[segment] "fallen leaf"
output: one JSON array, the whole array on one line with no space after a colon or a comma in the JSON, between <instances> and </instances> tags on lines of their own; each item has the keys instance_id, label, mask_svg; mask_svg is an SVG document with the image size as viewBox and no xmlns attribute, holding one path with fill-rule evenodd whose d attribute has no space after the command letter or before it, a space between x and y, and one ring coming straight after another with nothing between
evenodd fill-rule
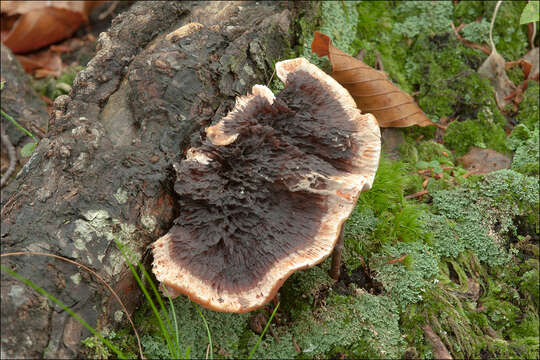
<instances>
[{"instance_id":1,"label":"fallen leaf","mask_svg":"<svg viewBox=\"0 0 540 360\"><path fill-rule=\"evenodd\" d=\"M509 95L505 97L505 100L514 102L517 106L522 100L522 93L527 89L529 81L534 80L539 82L539 48L537 47L532 49L522 58L516 61L506 62L505 68L508 69L516 65L520 65L522 69L525 78L522 83L517 86Z\"/></svg>"},{"instance_id":2,"label":"fallen leaf","mask_svg":"<svg viewBox=\"0 0 540 360\"><path fill-rule=\"evenodd\" d=\"M405 127L413 125L425 126L430 125L435 125L418 106L412 97L395 86L383 73L372 68L360 60L350 56L332 45L329 37L319 32L315 32L311 50L320 57L328 56L333 68L331 76L347 89L354 99L359 109L365 113L372 113L376 118L380 127Z\"/></svg>"},{"instance_id":3,"label":"fallen leaf","mask_svg":"<svg viewBox=\"0 0 540 360\"><path fill-rule=\"evenodd\" d=\"M3 43L15 53L22 53L32 51L64 39L70 37L83 23L88 21L88 14L92 8L103 2L101 1L21 1L3 1L1 4L2 20L6 17L10 23L8 29L7 25L3 25L1 34ZM13 16L19 15L18 19L13 24Z\"/></svg>"},{"instance_id":4,"label":"fallen leaf","mask_svg":"<svg viewBox=\"0 0 540 360\"><path fill-rule=\"evenodd\" d=\"M25 71L30 74L41 73L47 73L54 76L58 76L63 66L61 58L58 52L53 51L49 48L31 54L23 55L16 55L17 58Z\"/></svg>"},{"instance_id":5,"label":"fallen leaf","mask_svg":"<svg viewBox=\"0 0 540 360\"><path fill-rule=\"evenodd\" d=\"M525 54L522 59L532 65L529 71L529 73L527 77L526 75L526 79L532 79L536 78L538 80L540 64L540 51L538 47L535 47Z\"/></svg>"},{"instance_id":6,"label":"fallen leaf","mask_svg":"<svg viewBox=\"0 0 540 360\"><path fill-rule=\"evenodd\" d=\"M53 7L81 13L85 16L88 16L92 9L96 6L106 2L104 1L28 1L25 0L21 1L1 1L1 12L5 13L9 16L14 15L22 15L32 11L48 7Z\"/></svg>"},{"instance_id":7,"label":"fallen leaf","mask_svg":"<svg viewBox=\"0 0 540 360\"><path fill-rule=\"evenodd\" d=\"M511 159L507 156L490 149L484 149L476 147L472 147L469 152L457 160L462 164L464 168L468 170L469 175L476 174L486 174L497 170L510 168L511 163Z\"/></svg>"},{"instance_id":8,"label":"fallen leaf","mask_svg":"<svg viewBox=\"0 0 540 360\"><path fill-rule=\"evenodd\" d=\"M505 68L505 59L493 48L491 53L478 70L479 74L488 78L494 88L496 100L499 109L503 110L505 106L512 101L506 99L516 88L513 82L508 77Z\"/></svg>"}]
</instances>

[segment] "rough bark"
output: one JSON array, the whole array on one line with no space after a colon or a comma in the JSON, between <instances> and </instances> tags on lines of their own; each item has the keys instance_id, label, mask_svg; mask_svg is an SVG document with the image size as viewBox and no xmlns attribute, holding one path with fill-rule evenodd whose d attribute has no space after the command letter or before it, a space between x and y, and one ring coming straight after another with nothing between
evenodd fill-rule
<instances>
[{"instance_id":1,"label":"rough bark","mask_svg":"<svg viewBox=\"0 0 540 360\"><path fill-rule=\"evenodd\" d=\"M99 36L97 54L77 76L70 95L59 97L55 102L55 111L48 124L48 132L17 177L16 188L9 198L2 199L1 250L3 254L16 251L40 251L64 256L91 267L112 284L131 311L137 307L142 297L114 242L119 239L139 259L143 260L145 247L167 231L178 212L174 195L172 162L179 160L186 145L197 142L202 127L218 120L230 110L237 95L244 94L255 84L267 82L273 71L273 63L290 47L294 10L284 3L226 2L140 2L116 18L109 31ZM1 358L74 357L80 350L80 340L89 335L85 328L58 307L8 275L2 272L1 289L2 323ZM68 305L92 325L101 328L124 321L117 304L102 284L81 269L54 259L35 256L2 257L2 264L35 282ZM166 35L192 21L205 25L188 35Z\"/></svg>"},{"instance_id":2,"label":"rough bark","mask_svg":"<svg viewBox=\"0 0 540 360\"><path fill-rule=\"evenodd\" d=\"M4 87L0 94L2 110L14 119L22 126L33 134L38 139L45 135L47 128L48 114L44 102L33 89L30 78L24 71L14 54L6 46L0 44L1 52L0 79L5 82ZM2 139L2 179L6 178L6 184L9 184L10 174L7 175L3 165L8 163L13 165L15 170L17 166L23 166L27 159L20 156L20 150L26 142L34 142L27 135L6 118L2 115L0 126L6 134L7 140L14 146L15 154L11 154L8 148L8 142ZM2 181L1 194L1 198L7 198L12 192L15 187L4 186L4 181Z\"/></svg>"}]
</instances>

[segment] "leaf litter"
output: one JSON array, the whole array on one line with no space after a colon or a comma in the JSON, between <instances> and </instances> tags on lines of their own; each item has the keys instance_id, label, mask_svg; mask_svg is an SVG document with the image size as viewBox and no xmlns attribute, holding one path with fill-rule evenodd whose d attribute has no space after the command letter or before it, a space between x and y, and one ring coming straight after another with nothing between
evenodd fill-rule
<instances>
[{"instance_id":1,"label":"leaf litter","mask_svg":"<svg viewBox=\"0 0 540 360\"><path fill-rule=\"evenodd\" d=\"M319 57L328 56L333 68L331 76L349 91L361 111L365 113L372 113L376 118L380 127L406 127L414 125L424 126L437 124L431 121L415 102L412 96L401 90L388 79L384 72L372 68L362 61L347 54L332 45L330 38L326 35L319 32L315 32L311 48Z\"/></svg>"}]
</instances>

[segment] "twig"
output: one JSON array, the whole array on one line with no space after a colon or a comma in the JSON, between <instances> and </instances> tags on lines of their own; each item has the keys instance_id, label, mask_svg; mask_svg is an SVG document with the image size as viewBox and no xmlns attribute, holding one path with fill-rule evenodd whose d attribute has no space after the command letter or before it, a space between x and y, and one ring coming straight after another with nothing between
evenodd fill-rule
<instances>
[{"instance_id":1,"label":"twig","mask_svg":"<svg viewBox=\"0 0 540 360\"><path fill-rule=\"evenodd\" d=\"M402 262L408 255L407 253L403 253L399 258L392 259L383 263L384 264L391 264L399 262Z\"/></svg>"},{"instance_id":2,"label":"twig","mask_svg":"<svg viewBox=\"0 0 540 360\"><path fill-rule=\"evenodd\" d=\"M343 224L336 244L332 253L332 260L330 274L331 278L337 281L339 280L341 264L341 256L344 244Z\"/></svg>"},{"instance_id":3,"label":"twig","mask_svg":"<svg viewBox=\"0 0 540 360\"><path fill-rule=\"evenodd\" d=\"M426 324L421 327L423 330L426 337L428 341L431 345L433 349L434 354L433 354L436 359L447 359L452 360L452 357L445 345L437 334L433 330L429 324Z\"/></svg>"},{"instance_id":4,"label":"twig","mask_svg":"<svg viewBox=\"0 0 540 360\"><path fill-rule=\"evenodd\" d=\"M376 49L375 53L376 57L376 66L378 66L380 71L384 72L384 67L382 61L382 59L380 54Z\"/></svg>"},{"instance_id":5,"label":"twig","mask_svg":"<svg viewBox=\"0 0 540 360\"><path fill-rule=\"evenodd\" d=\"M98 19L101 20L105 19L105 18L113 13L117 6L118 5L118 1L113 1L109 7L102 13L98 16Z\"/></svg>"},{"instance_id":6,"label":"twig","mask_svg":"<svg viewBox=\"0 0 540 360\"><path fill-rule=\"evenodd\" d=\"M420 197L424 195L428 194L428 190L424 190L411 194L404 196L404 198L408 199Z\"/></svg>"},{"instance_id":7,"label":"twig","mask_svg":"<svg viewBox=\"0 0 540 360\"><path fill-rule=\"evenodd\" d=\"M15 149L8 137L3 126L0 126L1 136L1 141L7 149L7 153L9 158L9 166L7 170L1 178L0 183L0 187L4 186L11 175L14 172L16 164L16 154Z\"/></svg>"},{"instance_id":8,"label":"twig","mask_svg":"<svg viewBox=\"0 0 540 360\"><path fill-rule=\"evenodd\" d=\"M460 42L469 47L478 49L489 55L491 54L491 50L486 47L487 46L477 44L467 40L462 37L459 33L460 29L463 27L462 24L456 28L452 21L451 26L454 32L454 33Z\"/></svg>"},{"instance_id":9,"label":"twig","mask_svg":"<svg viewBox=\"0 0 540 360\"><path fill-rule=\"evenodd\" d=\"M292 336L292 342L295 349L299 354L303 352L302 351L301 349L296 342L294 338L294 336Z\"/></svg>"},{"instance_id":10,"label":"twig","mask_svg":"<svg viewBox=\"0 0 540 360\"><path fill-rule=\"evenodd\" d=\"M532 50L534 47L534 42L536 34L536 22L532 22L528 24L528 35L530 47Z\"/></svg>"},{"instance_id":11,"label":"twig","mask_svg":"<svg viewBox=\"0 0 540 360\"><path fill-rule=\"evenodd\" d=\"M275 72L275 68L266 86L268 86L266 87L270 86L270 84L273 78L276 71Z\"/></svg>"},{"instance_id":12,"label":"twig","mask_svg":"<svg viewBox=\"0 0 540 360\"><path fill-rule=\"evenodd\" d=\"M365 49L361 49L359 53L357 54L356 58L361 61L363 61L364 56L365 58L366 51Z\"/></svg>"}]
</instances>

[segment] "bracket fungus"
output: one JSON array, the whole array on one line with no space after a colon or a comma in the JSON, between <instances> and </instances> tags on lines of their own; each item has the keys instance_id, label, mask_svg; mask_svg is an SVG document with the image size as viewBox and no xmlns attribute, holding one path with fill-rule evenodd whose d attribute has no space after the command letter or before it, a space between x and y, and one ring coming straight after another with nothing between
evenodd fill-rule
<instances>
[{"instance_id":1,"label":"bracket fungus","mask_svg":"<svg viewBox=\"0 0 540 360\"><path fill-rule=\"evenodd\" d=\"M201 146L188 149L185 159L175 166L177 177L174 189L179 196L180 214L169 232L153 244L153 273L173 297L183 293L199 304L218 311L244 313L263 306L274 297L283 283L293 272L316 265L328 257L340 239L343 224L352 211L360 192L371 188L378 164L380 152L380 134L377 122L372 114L361 114L348 92L331 77L302 57L276 63L276 74L286 85L276 97L266 86L255 85L250 95L239 97L233 110L216 124L206 129L206 137Z\"/></svg>"}]
</instances>

